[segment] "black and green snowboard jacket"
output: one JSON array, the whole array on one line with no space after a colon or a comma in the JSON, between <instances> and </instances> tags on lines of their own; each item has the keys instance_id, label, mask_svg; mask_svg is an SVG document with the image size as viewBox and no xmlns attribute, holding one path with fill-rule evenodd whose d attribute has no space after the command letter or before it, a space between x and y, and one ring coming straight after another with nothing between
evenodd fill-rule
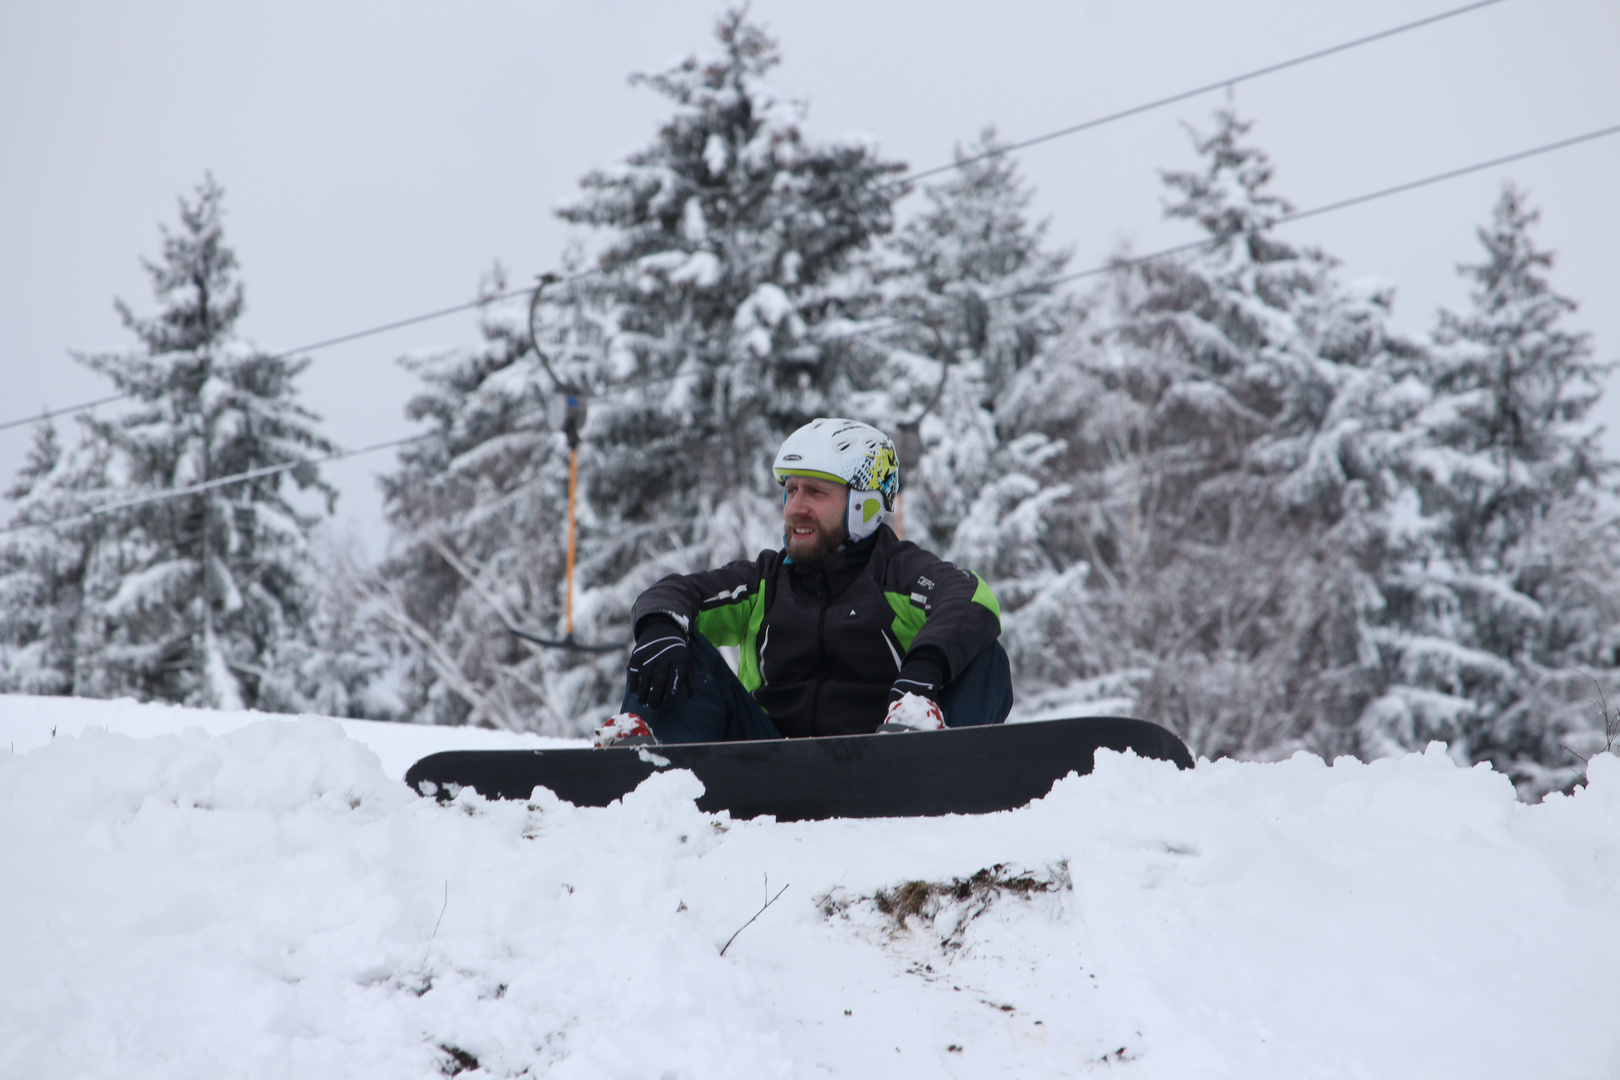
<instances>
[{"instance_id":1,"label":"black and green snowboard jacket","mask_svg":"<svg viewBox=\"0 0 1620 1080\"><path fill-rule=\"evenodd\" d=\"M764 551L753 561L739 560L714 570L666 577L643 592L632 608L637 629L648 616L667 615L716 644L740 646L739 678L783 735L790 737L855 734L874 731L886 713L889 690L908 650L925 648L945 665L947 683L1000 633L1000 608L988 585L978 576L897 537L886 524L871 537L810 563L795 564L781 551Z\"/></svg>"}]
</instances>

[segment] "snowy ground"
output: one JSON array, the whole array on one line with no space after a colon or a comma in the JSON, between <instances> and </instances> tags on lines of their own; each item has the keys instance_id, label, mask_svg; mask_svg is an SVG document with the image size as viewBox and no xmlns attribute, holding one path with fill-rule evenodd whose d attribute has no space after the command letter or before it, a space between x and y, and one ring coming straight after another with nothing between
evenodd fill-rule
<instances>
[{"instance_id":1,"label":"snowy ground","mask_svg":"<svg viewBox=\"0 0 1620 1080\"><path fill-rule=\"evenodd\" d=\"M411 795L397 779L416 755L458 745L541 745L512 735L308 719L291 721L115 703L7 697L0 709L0 1077L673 1077L903 1077L1614 1078L1620 1070L1620 758L1596 758L1585 791L1527 807L1488 769L1461 770L1439 751L1368 765L1202 763L1195 771L1104 753L1093 776L1063 780L1047 799L1017 812L966 818L812 823L735 822L697 812L689 773L658 774L621 805L582 811L539 792L530 803L487 803L467 793L447 808ZM780 898L720 949L783 886Z\"/></svg>"}]
</instances>

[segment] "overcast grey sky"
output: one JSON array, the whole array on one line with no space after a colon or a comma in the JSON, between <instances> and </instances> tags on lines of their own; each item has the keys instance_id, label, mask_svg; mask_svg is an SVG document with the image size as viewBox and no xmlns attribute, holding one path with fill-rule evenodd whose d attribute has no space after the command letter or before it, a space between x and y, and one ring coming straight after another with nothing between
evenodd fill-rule
<instances>
[{"instance_id":1,"label":"overcast grey sky","mask_svg":"<svg viewBox=\"0 0 1620 1080\"><path fill-rule=\"evenodd\" d=\"M292 347L467 300L496 258L518 285L556 264L568 233L549 213L589 168L647 140L667 108L654 93L626 85L627 75L709 47L718 0L433 3L372 0L262 3L6 0L0 21L0 421L105 395L107 386L67 354L132 346L111 307L116 296L145 313L154 305L138 259L159 253L158 225L175 222L175 200L211 169L227 190L227 227L248 293L243 335L269 349ZM995 4L923 0L756 0L752 11L781 39L785 60L774 81L808 100L810 134L870 133L888 155L926 169L989 122L1019 140L1461 5L1461 1L1299 0L999 0ZM1620 0L1511 0L1235 88L1235 102L1278 167L1273 187L1303 209L1620 123ZM1287 227L1290 239L1318 244L1344 261L1348 277L1379 276L1398 285L1397 324L1424 333L1439 306L1466 302L1454 264L1478 257L1474 236L1506 178L1527 186L1544 215L1539 240L1559 253L1554 285L1583 304L1572 323L1593 332L1602 358L1620 358L1620 135ZM1192 164L1182 120L1202 126L1224 97L1219 92L1021 153L1056 241L1073 246L1076 269L1103 261L1123 244L1144 252L1191 237L1190 225L1163 223L1157 170ZM412 433L402 411L414 381L395 364L402 352L476 342L475 317L459 316L316 352L302 387L332 439L350 448ZM372 477L392 463L386 452L330 468L343 493L337 518L378 554L386 538ZM0 479L9 482L29 444L26 427L0 433ZM1620 454L1620 383L1603 402L1611 450Z\"/></svg>"}]
</instances>

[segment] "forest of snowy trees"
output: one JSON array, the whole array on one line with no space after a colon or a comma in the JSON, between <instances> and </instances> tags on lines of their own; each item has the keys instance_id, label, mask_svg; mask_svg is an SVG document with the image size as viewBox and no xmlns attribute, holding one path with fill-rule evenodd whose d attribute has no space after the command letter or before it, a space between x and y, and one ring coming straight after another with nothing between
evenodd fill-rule
<instances>
[{"instance_id":1,"label":"forest of snowy trees","mask_svg":"<svg viewBox=\"0 0 1620 1080\"><path fill-rule=\"evenodd\" d=\"M6 492L17 509L0 539L0 691L144 699L580 734L617 707L626 654L546 649L511 632L562 636L567 582L565 397L583 401L572 625L581 642L626 643L631 601L651 581L780 546L780 510L768 465L784 435L815 415L855 416L890 432L901 449L903 535L983 574L998 594L1023 717L1128 711L1172 727L1201 755L1272 759L1300 750L1371 758L1444 740L1459 760L1492 762L1530 798L1569 786L1606 739L1604 701L1620 701L1620 540L1613 467L1589 418L1609 369L1566 316L1526 193L1510 185L1482 215L1466 310L1443 312L1422 340L1392 330L1390 291L1344 280L1332 255L1276 234L1289 208L1246 119L1218 110L1196 134L1197 168L1162 175L1167 214L1202 229L1201 246L1065 284L1071 256L1029 212L1032 193L992 129L959 147L957 169L921 187L869 142L814 138L801 102L770 84L779 46L742 12L720 19L715 50L634 80L668 102L667 120L634 151L586 174L559 214L577 230L558 279L530 300L490 300L479 347L406 362L421 382L408 414L425 431L383 479L391 552L369 569L321 552L319 518L291 490L330 494L316 462L336 448L297 397L304 359L264 354L234 336L244 297L212 177L181 202L180 220L149 267L157 311L118 306L136 344L125 354L80 357L127 399L65 430L42 420L28 462Z\"/></svg>"}]
</instances>

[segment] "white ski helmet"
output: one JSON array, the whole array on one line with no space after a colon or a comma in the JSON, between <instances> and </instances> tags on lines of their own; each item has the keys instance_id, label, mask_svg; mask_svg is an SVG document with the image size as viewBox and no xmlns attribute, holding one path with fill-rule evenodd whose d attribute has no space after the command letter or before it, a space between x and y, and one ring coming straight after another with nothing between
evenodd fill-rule
<instances>
[{"instance_id":1,"label":"white ski helmet","mask_svg":"<svg viewBox=\"0 0 1620 1080\"><path fill-rule=\"evenodd\" d=\"M899 489L899 468L895 444L884 433L866 423L844 418L817 418L790 435L781 446L772 469L777 482L784 485L790 476L813 477L849 486L847 529L852 543L874 533L893 509Z\"/></svg>"}]
</instances>

